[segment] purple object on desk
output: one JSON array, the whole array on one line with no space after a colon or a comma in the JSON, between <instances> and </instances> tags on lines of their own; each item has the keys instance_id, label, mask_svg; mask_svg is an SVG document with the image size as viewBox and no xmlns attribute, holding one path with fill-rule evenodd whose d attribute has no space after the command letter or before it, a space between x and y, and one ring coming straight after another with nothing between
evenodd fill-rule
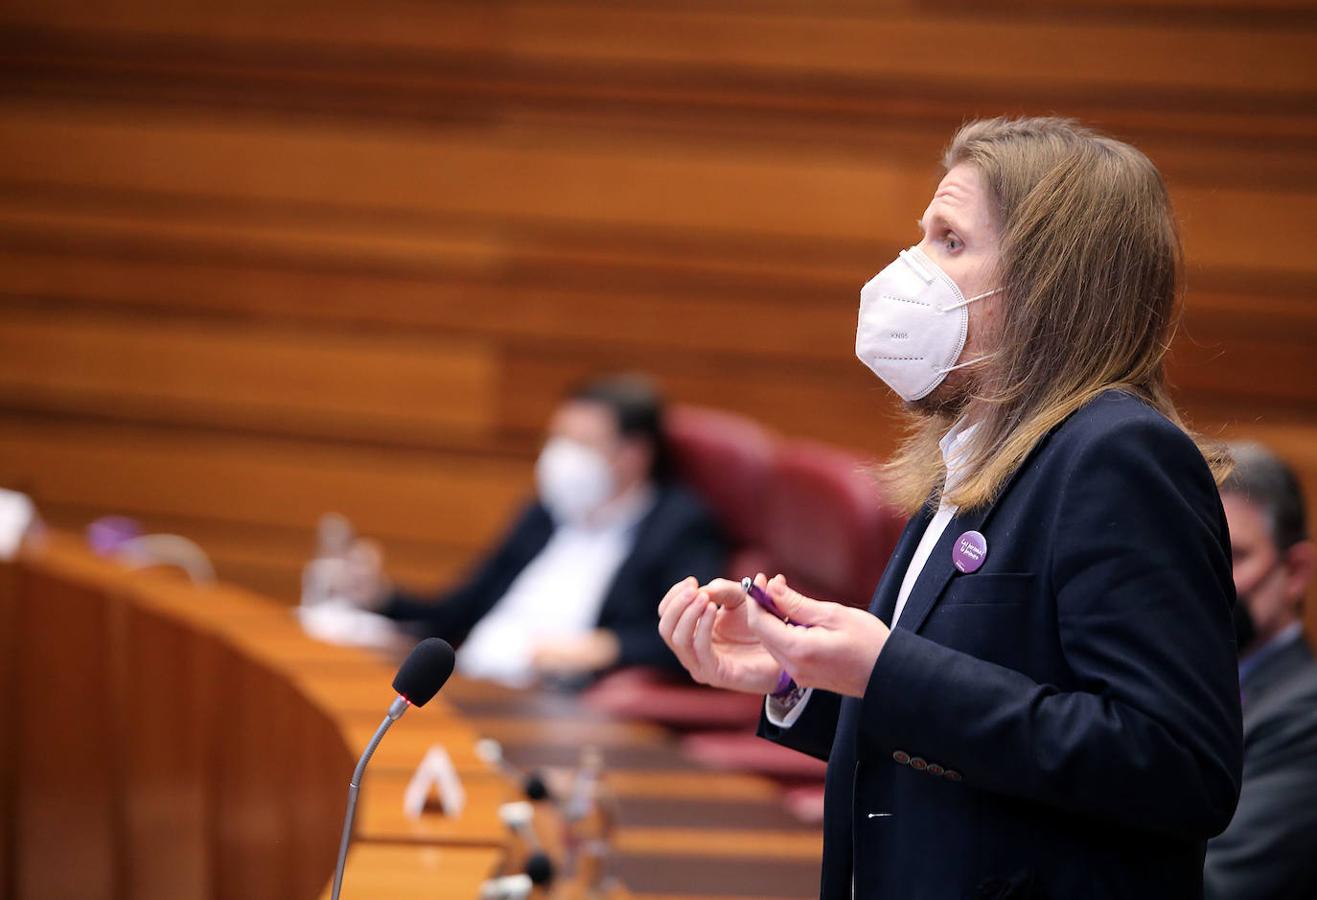
<instances>
[{"instance_id":1,"label":"purple object on desk","mask_svg":"<svg viewBox=\"0 0 1317 900\"><path fill-rule=\"evenodd\" d=\"M140 536L142 532L140 525L134 520L121 516L105 516L90 523L87 527L87 540L93 551L100 555L112 555L125 543Z\"/></svg>"}]
</instances>

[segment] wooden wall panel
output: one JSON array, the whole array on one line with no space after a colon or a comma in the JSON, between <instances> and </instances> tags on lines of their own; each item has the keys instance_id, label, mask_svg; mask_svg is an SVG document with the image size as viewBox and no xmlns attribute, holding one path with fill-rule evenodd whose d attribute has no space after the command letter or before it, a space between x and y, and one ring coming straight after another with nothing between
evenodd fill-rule
<instances>
[{"instance_id":1,"label":"wooden wall panel","mask_svg":"<svg viewBox=\"0 0 1317 900\"><path fill-rule=\"evenodd\" d=\"M113 510L202 539L225 574L291 599L317 513L337 508L383 539L400 578L430 582L451 577L501 528L527 490L538 433L563 388L589 373L630 367L651 371L677 400L739 410L780 431L884 455L898 438L895 405L851 356L858 287L908 242L937 177L938 151L961 120L982 114L1070 114L1141 145L1166 172L1181 221L1190 271L1184 326L1172 350L1171 371L1182 406L1209 433L1266 436L1299 465L1310 493L1317 484L1317 383L1310 364L1317 337L1317 190L1317 13L1291 0L1095 0L657 2L324 3L189 5L133 0L93 9L68 0L16 1L0 10L0 482L25 486L61 525Z\"/></svg>"},{"instance_id":2,"label":"wooden wall panel","mask_svg":"<svg viewBox=\"0 0 1317 900\"><path fill-rule=\"evenodd\" d=\"M0 467L29 483L34 494L57 504L79 503L135 513L185 516L209 508L216 517L230 523L310 528L323 510L335 507L354 517L365 530L382 536L418 540L438 535L471 549L481 546L502 524L528 487L529 474L519 460L445 459L414 453L410 464L398 454L378 450L275 443L267 440L104 425L9 425L0 436Z\"/></svg>"},{"instance_id":3,"label":"wooden wall panel","mask_svg":"<svg viewBox=\"0 0 1317 900\"><path fill-rule=\"evenodd\" d=\"M117 196L137 189L162 194L205 208L220 184L230 205L271 204L285 214L319 202L334 217L364 213L387 222L408 215L422 218L412 226L424 234L426 219L445 216L478 221L549 222L635 230L698 229L714 237L826 240L900 246L916 240L911 223L927 204L935 178L936 143L922 161L863 156L822 147L811 153L707 146L692 137L660 144L649 136L587 135L575 145L562 146L567 135L473 134L463 129L424 134L379 129L366 132L323 123L233 119L221 123L176 113L134 109L131 120L106 119L102 109L0 106L0 144L9 173L36 173L65 187ZM1269 230L1301 230L1316 187L1310 180L1283 191L1188 185L1172 192L1185 230L1188 261L1211 270L1264 265L1281 273L1312 278L1317 266L1309 254L1277 254ZM96 166L87 166L84 147L97 147ZM5 179L14 186L31 186L33 179L21 176ZM34 223L15 213L12 222L23 229Z\"/></svg>"},{"instance_id":4,"label":"wooden wall panel","mask_svg":"<svg viewBox=\"0 0 1317 900\"><path fill-rule=\"evenodd\" d=\"M496 410L497 372L492 352L484 347L451 341L309 333L305 330L193 322L129 321L35 311L9 311L0 325L0 396L74 414L106 413L130 418L153 414L199 424L381 439L432 438L452 432L479 434L491 431Z\"/></svg>"}]
</instances>

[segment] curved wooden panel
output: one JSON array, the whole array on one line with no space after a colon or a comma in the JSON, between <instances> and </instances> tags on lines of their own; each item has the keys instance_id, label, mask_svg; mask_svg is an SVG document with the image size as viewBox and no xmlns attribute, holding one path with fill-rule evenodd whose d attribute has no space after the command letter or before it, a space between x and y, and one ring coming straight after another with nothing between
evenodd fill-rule
<instances>
[{"instance_id":1,"label":"curved wooden panel","mask_svg":"<svg viewBox=\"0 0 1317 900\"><path fill-rule=\"evenodd\" d=\"M361 651L318 644L303 636L286 608L232 588L192 586L166 574L130 573L94 557L70 538L53 533L14 565L0 566L0 612L16 627L5 632L4 649L17 651L0 689L9 701L0 777L12 832L5 832L7 896L20 900L51 897L285 900L320 896L334 867L347 784L358 753L390 703L392 665ZM397 722L371 772L385 773L378 790L368 779L363 794L369 814L359 820L358 839L453 846L454 873L434 881L422 855L398 857L407 884L429 879L438 896L472 897L498 857L505 833L494 812L507 788L473 753L475 735L441 698ZM441 742L475 785L470 810L458 819L406 826L400 816L402 785L426 749ZM326 674L353 689L326 690Z\"/></svg>"}]
</instances>

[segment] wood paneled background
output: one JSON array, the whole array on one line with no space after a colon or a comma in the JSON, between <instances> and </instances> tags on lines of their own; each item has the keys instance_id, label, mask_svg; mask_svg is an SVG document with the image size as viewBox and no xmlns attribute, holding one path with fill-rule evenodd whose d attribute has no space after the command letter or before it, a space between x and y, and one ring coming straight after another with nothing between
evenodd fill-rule
<instances>
[{"instance_id":1,"label":"wood paneled background","mask_svg":"<svg viewBox=\"0 0 1317 900\"><path fill-rule=\"evenodd\" d=\"M939 149L964 118L1001 113L1058 113L1077 117L1144 147L1171 180L1189 260L1188 309L1172 362L1179 397L1195 424L1214 433L1262 437L1298 465L1317 498L1317 6L1282 0L992 0L564 2L223 2L8 0L0 12L0 483L30 491L52 521L76 526L111 510L199 539L226 577L292 600L317 514L334 508L385 541L395 573L439 583L489 541L527 490L539 431L563 386L590 372L627 368L652 371L677 400L737 409L781 431L885 455L895 438L889 393L852 358L858 286L916 236L913 222L936 184Z\"/></svg>"}]
</instances>

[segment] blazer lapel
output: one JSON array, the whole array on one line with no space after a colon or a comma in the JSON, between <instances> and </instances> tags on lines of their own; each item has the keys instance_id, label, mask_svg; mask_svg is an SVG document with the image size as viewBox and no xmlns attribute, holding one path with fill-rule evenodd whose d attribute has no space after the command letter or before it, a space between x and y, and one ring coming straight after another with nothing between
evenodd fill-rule
<instances>
[{"instance_id":1,"label":"blazer lapel","mask_svg":"<svg viewBox=\"0 0 1317 900\"><path fill-rule=\"evenodd\" d=\"M1043 451L1053 435L1065 422L1054 426L1043 439L1038 442L1006 481L994 502L980 509L956 515L949 521L912 590L897 626L918 632L957 571L952 560L951 550L955 540L965 532L973 530L983 532L995 511L1007 496L1021 474L1030 467ZM920 526L895 580L896 588L891 590L893 606L911 554L923 534L925 528ZM894 575L890 564L881 584L886 588L891 588L888 577ZM910 541L912 530L908 527L902 541ZM890 624L891 606L883 620ZM931 518L930 514L922 520L926 523Z\"/></svg>"},{"instance_id":2,"label":"blazer lapel","mask_svg":"<svg viewBox=\"0 0 1317 900\"><path fill-rule=\"evenodd\" d=\"M952 548L955 541L964 532L972 530L981 531L996 507L996 503L990 506L954 516L943 531L908 597L897 626L917 632L921 627L936 603L940 599L953 575L957 573L952 560Z\"/></svg>"},{"instance_id":3,"label":"blazer lapel","mask_svg":"<svg viewBox=\"0 0 1317 900\"><path fill-rule=\"evenodd\" d=\"M926 503L908 522L884 570L869 610L886 624L890 625L900 587L914 552L931 518L931 513Z\"/></svg>"}]
</instances>

